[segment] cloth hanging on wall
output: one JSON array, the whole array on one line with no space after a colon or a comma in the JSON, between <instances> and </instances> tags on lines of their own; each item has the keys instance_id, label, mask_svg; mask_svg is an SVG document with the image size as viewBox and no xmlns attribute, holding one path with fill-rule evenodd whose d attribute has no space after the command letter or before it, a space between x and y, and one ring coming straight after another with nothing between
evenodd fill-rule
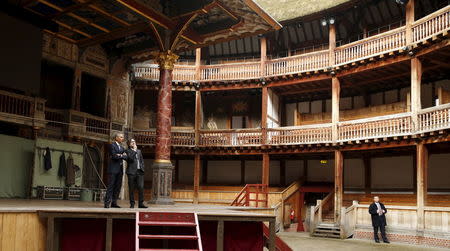
<instances>
[{"instance_id":1,"label":"cloth hanging on wall","mask_svg":"<svg viewBox=\"0 0 450 251\"><path fill-rule=\"evenodd\" d=\"M52 167L51 159L51 155L49 147L47 147L44 154L44 169L47 171L51 169Z\"/></svg>"},{"instance_id":2,"label":"cloth hanging on wall","mask_svg":"<svg viewBox=\"0 0 450 251\"><path fill-rule=\"evenodd\" d=\"M63 151L60 157L59 164L58 175L60 178L65 177L67 173L66 166L66 161L65 154Z\"/></svg>"},{"instance_id":3,"label":"cloth hanging on wall","mask_svg":"<svg viewBox=\"0 0 450 251\"><path fill-rule=\"evenodd\" d=\"M68 159L67 157L66 172L66 186L71 186L75 184L75 173L74 162L73 158L71 154L70 153Z\"/></svg>"}]
</instances>

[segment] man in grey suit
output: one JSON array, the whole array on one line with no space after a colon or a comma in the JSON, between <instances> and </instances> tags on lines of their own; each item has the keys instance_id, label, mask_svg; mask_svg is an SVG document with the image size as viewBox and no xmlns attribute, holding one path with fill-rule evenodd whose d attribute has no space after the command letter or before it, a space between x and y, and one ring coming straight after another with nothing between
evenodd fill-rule
<instances>
[{"instance_id":1,"label":"man in grey suit","mask_svg":"<svg viewBox=\"0 0 450 251\"><path fill-rule=\"evenodd\" d=\"M129 192L130 204L130 208L134 208L135 203L134 196L134 191L136 187L138 189L139 199L139 205L138 203L139 208L148 208L144 204L144 174L145 170L143 156L141 152L137 147L135 139L129 139L129 149L126 150L127 156L127 160L128 166L126 172L128 179Z\"/></svg>"}]
</instances>

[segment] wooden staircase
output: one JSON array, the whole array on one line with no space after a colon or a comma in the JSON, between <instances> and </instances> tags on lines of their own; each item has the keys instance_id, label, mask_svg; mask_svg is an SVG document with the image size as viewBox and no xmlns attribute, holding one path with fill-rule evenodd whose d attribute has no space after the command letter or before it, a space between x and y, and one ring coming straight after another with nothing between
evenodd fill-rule
<instances>
[{"instance_id":1,"label":"wooden staircase","mask_svg":"<svg viewBox=\"0 0 450 251\"><path fill-rule=\"evenodd\" d=\"M317 237L335 238L339 239L340 237L340 227L339 225L332 222L322 222L317 225L312 234L312 236Z\"/></svg>"},{"instance_id":2,"label":"wooden staircase","mask_svg":"<svg viewBox=\"0 0 450 251\"><path fill-rule=\"evenodd\" d=\"M247 184L240 192L236 197L234 201L231 204L231 206L236 206L257 207L263 207L267 208L268 206L268 185L264 184Z\"/></svg>"},{"instance_id":3,"label":"wooden staircase","mask_svg":"<svg viewBox=\"0 0 450 251\"><path fill-rule=\"evenodd\" d=\"M136 212L136 240L135 251L202 251L202 246L199 227L197 214L193 213L177 213L155 212Z\"/></svg>"}]
</instances>

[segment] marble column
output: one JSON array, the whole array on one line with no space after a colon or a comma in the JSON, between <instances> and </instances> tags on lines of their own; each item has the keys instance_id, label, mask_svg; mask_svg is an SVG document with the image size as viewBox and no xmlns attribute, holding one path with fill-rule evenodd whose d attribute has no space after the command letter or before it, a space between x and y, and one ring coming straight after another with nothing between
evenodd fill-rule
<instances>
[{"instance_id":1,"label":"marble column","mask_svg":"<svg viewBox=\"0 0 450 251\"><path fill-rule=\"evenodd\" d=\"M170 51L159 52L156 58L160 69L159 89L157 105L158 106L157 113L155 160L152 166L152 197L149 203L156 204L173 204L173 200L171 199L172 181L173 166L170 160L170 156L171 152L170 148L171 128L172 106L172 89L171 85L172 79L172 73L175 62L179 57Z\"/></svg>"}]
</instances>

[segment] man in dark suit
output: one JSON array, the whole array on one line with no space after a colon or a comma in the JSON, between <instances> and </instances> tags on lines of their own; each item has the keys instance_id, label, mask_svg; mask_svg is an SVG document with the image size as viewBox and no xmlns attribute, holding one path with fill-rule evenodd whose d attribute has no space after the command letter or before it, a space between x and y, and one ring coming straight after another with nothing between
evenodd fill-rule
<instances>
[{"instance_id":1,"label":"man in dark suit","mask_svg":"<svg viewBox=\"0 0 450 251\"><path fill-rule=\"evenodd\" d=\"M374 238L376 243L379 243L378 230L379 229L380 229L381 235L384 243L389 243L388 239L387 239L385 231L386 221L385 215L387 211L383 203L379 202L379 198L380 197L376 196L374 197L374 201L369 207L369 212L371 215L372 223L374 230Z\"/></svg>"},{"instance_id":2,"label":"man in dark suit","mask_svg":"<svg viewBox=\"0 0 450 251\"><path fill-rule=\"evenodd\" d=\"M126 173L128 177L129 195L130 201L130 208L134 208L135 203L134 196L134 191L136 187L138 190L139 200L138 208L148 208L144 204L144 174L145 170L143 156L141 152L137 147L135 139L129 139L129 149L126 151L127 155L127 161L128 165L127 168Z\"/></svg>"},{"instance_id":3,"label":"man in dark suit","mask_svg":"<svg viewBox=\"0 0 450 251\"><path fill-rule=\"evenodd\" d=\"M115 135L115 140L110 145L110 162L107 171L109 175L108 185L105 198L104 205L105 208L113 207L114 208L121 208L117 203L117 201L120 191L122 183L123 171L123 160L126 160L127 156L125 150L121 144L124 140L124 136L121 132Z\"/></svg>"}]
</instances>

